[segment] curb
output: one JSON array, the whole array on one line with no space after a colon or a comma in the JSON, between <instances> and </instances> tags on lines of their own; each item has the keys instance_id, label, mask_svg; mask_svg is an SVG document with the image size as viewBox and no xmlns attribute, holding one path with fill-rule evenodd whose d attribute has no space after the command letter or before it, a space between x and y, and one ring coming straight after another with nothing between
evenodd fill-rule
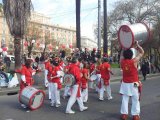
<instances>
[{"instance_id":1,"label":"curb","mask_svg":"<svg viewBox=\"0 0 160 120\"><path fill-rule=\"evenodd\" d=\"M13 95L18 94L19 90L19 86L18 86L14 88L0 88L0 96L7 95ZM121 79L121 76L116 77L118 78L111 79L111 83L118 82L119 81L120 83ZM150 78L160 76L160 73L156 74L152 74L147 76L147 78ZM37 86L32 86L38 89L45 90L46 88L44 86L41 85ZM141 75L138 77L141 79L144 77Z\"/></svg>"}]
</instances>

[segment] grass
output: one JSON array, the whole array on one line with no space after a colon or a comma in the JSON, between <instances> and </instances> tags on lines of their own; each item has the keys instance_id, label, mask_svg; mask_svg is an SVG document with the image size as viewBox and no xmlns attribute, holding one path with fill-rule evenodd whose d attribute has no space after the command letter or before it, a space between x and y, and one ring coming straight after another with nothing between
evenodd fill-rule
<instances>
[{"instance_id":1,"label":"grass","mask_svg":"<svg viewBox=\"0 0 160 120\"><path fill-rule=\"evenodd\" d=\"M111 68L119 68L119 64L117 63L112 63L111 66Z\"/></svg>"}]
</instances>

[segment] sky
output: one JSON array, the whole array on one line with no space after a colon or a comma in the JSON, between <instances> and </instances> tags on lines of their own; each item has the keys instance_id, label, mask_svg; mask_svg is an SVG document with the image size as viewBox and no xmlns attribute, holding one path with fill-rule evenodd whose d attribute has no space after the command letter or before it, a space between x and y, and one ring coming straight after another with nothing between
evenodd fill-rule
<instances>
[{"instance_id":1,"label":"sky","mask_svg":"<svg viewBox=\"0 0 160 120\"><path fill-rule=\"evenodd\" d=\"M34 11L41 13L52 18L51 19L52 24L58 24L61 26L68 27L73 26L71 27L76 27L76 16L75 11L76 13L75 6L75 1L77 0L32 0ZM81 0L81 35L83 36L87 36L88 38L95 39L94 32L94 27L98 20L98 0ZM115 2L119 0L107 0L107 5L108 11L112 10L114 3ZM101 10L103 13L103 4ZM101 0L101 5L103 2L103 0ZM1 3L3 1L1 0L0 0Z\"/></svg>"}]
</instances>

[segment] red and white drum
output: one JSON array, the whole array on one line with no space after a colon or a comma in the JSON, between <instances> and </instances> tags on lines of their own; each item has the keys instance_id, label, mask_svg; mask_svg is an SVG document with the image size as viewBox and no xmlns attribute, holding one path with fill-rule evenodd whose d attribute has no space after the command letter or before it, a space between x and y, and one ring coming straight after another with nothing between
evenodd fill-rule
<instances>
[{"instance_id":1,"label":"red and white drum","mask_svg":"<svg viewBox=\"0 0 160 120\"><path fill-rule=\"evenodd\" d=\"M63 78L63 81L65 86L69 86L69 87L74 85L76 81L75 82L75 77L71 74L65 74Z\"/></svg>"},{"instance_id":2,"label":"red and white drum","mask_svg":"<svg viewBox=\"0 0 160 120\"><path fill-rule=\"evenodd\" d=\"M127 25L122 25L119 29L118 35L118 39L122 48L127 49L131 48L133 45L136 39L140 44L141 44L145 43L148 39L149 41L150 35L150 30L148 26L146 24L142 23L135 23L137 24Z\"/></svg>"},{"instance_id":3,"label":"red and white drum","mask_svg":"<svg viewBox=\"0 0 160 120\"><path fill-rule=\"evenodd\" d=\"M36 88L29 86L26 87L20 92L19 97L19 101L23 104L24 104L29 108L32 110L35 110L41 107L44 101L45 95L45 93L41 90L36 89Z\"/></svg>"}]
</instances>

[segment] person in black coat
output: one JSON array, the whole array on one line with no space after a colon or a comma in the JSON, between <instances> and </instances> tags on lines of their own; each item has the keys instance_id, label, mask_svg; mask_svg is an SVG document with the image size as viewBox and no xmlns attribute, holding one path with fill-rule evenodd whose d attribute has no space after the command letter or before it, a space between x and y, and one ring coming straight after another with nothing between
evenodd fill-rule
<instances>
[{"instance_id":1,"label":"person in black coat","mask_svg":"<svg viewBox=\"0 0 160 120\"><path fill-rule=\"evenodd\" d=\"M146 62L144 60L141 66L141 70L143 77L144 82L146 80L146 76L148 72L148 66Z\"/></svg>"}]
</instances>

